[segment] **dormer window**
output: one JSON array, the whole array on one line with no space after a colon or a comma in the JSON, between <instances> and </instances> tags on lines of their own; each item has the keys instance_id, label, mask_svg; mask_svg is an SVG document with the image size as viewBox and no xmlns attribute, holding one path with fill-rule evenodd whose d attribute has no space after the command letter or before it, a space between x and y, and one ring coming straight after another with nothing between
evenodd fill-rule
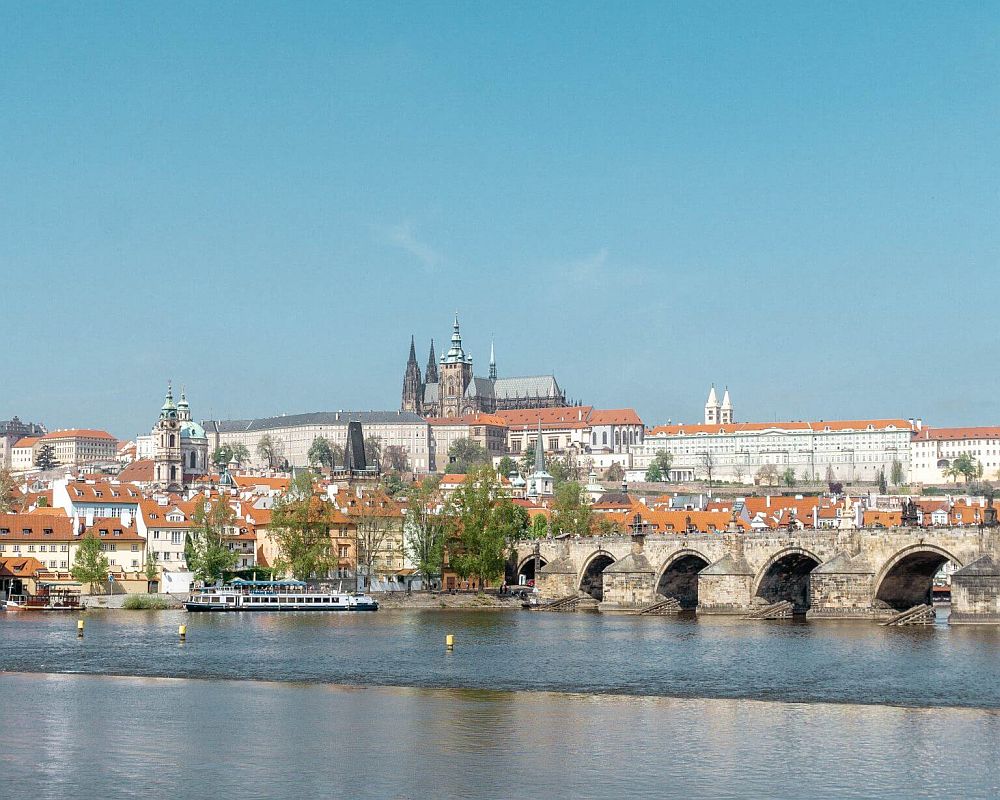
<instances>
[{"instance_id":1,"label":"dormer window","mask_svg":"<svg viewBox=\"0 0 1000 800\"><path fill-rule=\"evenodd\" d=\"M99 531L99 535L103 537L108 535L108 530L106 529L100 529Z\"/></svg>"},{"instance_id":2,"label":"dormer window","mask_svg":"<svg viewBox=\"0 0 1000 800\"><path fill-rule=\"evenodd\" d=\"M47 528L43 530L43 535L48 536L49 536L53 533L53 529L49 529Z\"/></svg>"},{"instance_id":3,"label":"dormer window","mask_svg":"<svg viewBox=\"0 0 1000 800\"><path fill-rule=\"evenodd\" d=\"M22 535L28 536L31 534L32 530L31 528L26 528L22 529Z\"/></svg>"},{"instance_id":4,"label":"dormer window","mask_svg":"<svg viewBox=\"0 0 1000 800\"><path fill-rule=\"evenodd\" d=\"M114 529L114 536L121 536L122 532L121 529Z\"/></svg>"}]
</instances>

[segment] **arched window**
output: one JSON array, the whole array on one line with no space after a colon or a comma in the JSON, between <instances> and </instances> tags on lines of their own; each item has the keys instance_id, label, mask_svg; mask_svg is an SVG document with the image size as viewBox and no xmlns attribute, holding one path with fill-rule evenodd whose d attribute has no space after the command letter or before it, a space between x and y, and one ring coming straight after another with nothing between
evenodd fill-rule
<instances>
[{"instance_id":1,"label":"arched window","mask_svg":"<svg viewBox=\"0 0 1000 800\"><path fill-rule=\"evenodd\" d=\"M602 434L602 444L607 446L608 442L608 438L607 431L603 431Z\"/></svg>"},{"instance_id":2,"label":"arched window","mask_svg":"<svg viewBox=\"0 0 1000 800\"><path fill-rule=\"evenodd\" d=\"M170 467L170 480L172 481L176 480L176 467L172 465Z\"/></svg>"},{"instance_id":3,"label":"arched window","mask_svg":"<svg viewBox=\"0 0 1000 800\"><path fill-rule=\"evenodd\" d=\"M170 434L169 437L169 445L167 445L171 448L175 447L175 440L176 438L174 434Z\"/></svg>"}]
</instances>

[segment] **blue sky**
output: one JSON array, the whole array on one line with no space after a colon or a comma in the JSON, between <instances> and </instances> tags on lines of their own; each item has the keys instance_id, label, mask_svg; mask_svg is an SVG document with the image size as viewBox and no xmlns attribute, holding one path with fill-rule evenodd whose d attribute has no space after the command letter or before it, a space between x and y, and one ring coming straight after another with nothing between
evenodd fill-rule
<instances>
[{"instance_id":1,"label":"blue sky","mask_svg":"<svg viewBox=\"0 0 1000 800\"><path fill-rule=\"evenodd\" d=\"M648 423L697 419L710 383L729 384L740 420L921 415L929 424L998 423L998 264L1000 253L1000 15L997 4L835 3L414 3L6 4L0 10L0 331L6 341L0 412L59 426L100 426L127 437L153 424L167 378L186 385L196 416L243 416L344 408L397 408L410 332L416 333L422 367L431 335L442 345L458 308L466 344L483 374L493 333L501 375L554 371L570 395L599 406L634 406Z\"/></svg>"}]
</instances>

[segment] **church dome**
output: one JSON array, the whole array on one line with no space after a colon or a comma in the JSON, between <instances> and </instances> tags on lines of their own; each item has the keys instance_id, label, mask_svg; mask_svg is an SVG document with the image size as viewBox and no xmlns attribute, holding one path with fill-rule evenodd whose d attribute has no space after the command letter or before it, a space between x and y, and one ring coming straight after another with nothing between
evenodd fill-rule
<instances>
[{"instance_id":1,"label":"church dome","mask_svg":"<svg viewBox=\"0 0 1000 800\"><path fill-rule=\"evenodd\" d=\"M180 429L180 434L182 439L206 439L207 437L205 430L199 423L190 420L184 422Z\"/></svg>"}]
</instances>

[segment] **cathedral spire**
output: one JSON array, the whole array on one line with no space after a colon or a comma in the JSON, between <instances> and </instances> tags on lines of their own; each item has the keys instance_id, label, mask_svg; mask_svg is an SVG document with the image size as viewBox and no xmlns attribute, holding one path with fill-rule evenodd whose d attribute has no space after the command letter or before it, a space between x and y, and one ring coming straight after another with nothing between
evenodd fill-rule
<instances>
[{"instance_id":1,"label":"cathedral spire","mask_svg":"<svg viewBox=\"0 0 1000 800\"><path fill-rule=\"evenodd\" d=\"M494 342L491 336L491 345L489 367L489 377L492 381L497 379L497 373L494 348Z\"/></svg>"},{"instance_id":2,"label":"cathedral spire","mask_svg":"<svg viewBox=\"0 0 1000 800\"><path fill-rule=\"evenodd\" d=\"M471 359L468 359L463 349L458 316L456 312L451 339L451 346L441 363L471 363Z\"/></svg>"},{"instance_id":3,"label":"cathedral spire","mask_svg":"<svg viewBox=\"0 0 1000 800\"><path fill-rule=\"evenodd\" d=\"M411 340L407 365L412 364L410 363L416 364L415 343L414 337L411 333Z\"/></svg>"},{"instance_id":4,"label":"cathedral spire","mask_svg":"<svg viewBox=\"0 0 1000 800\"><path fill-rule=\"evenodd\" d=\"M425 374L425 381L429 384L438 382L438 374L436 357L433 337L430 343L430 348L426 371Z\"/></svg>"}]
</instances>

